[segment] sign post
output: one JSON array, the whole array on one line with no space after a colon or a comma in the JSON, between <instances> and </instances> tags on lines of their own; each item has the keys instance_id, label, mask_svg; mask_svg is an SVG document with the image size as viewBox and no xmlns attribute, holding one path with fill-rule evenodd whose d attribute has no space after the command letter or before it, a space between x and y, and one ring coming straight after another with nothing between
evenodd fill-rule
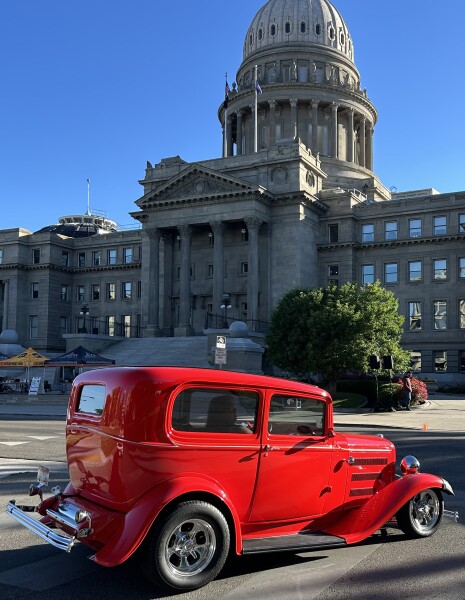
<instances>
[{"instance_id":1,"label":"sign post","mask_svg":"<svg viewBox=\"0 0 465 600\"><path fill-rule=\"evenodd\" d=\"M216 340L215 357L215 364L220 366L220 368L227 363L227 350L226 337L219 335Z\"/></svg>"}]
</instances>

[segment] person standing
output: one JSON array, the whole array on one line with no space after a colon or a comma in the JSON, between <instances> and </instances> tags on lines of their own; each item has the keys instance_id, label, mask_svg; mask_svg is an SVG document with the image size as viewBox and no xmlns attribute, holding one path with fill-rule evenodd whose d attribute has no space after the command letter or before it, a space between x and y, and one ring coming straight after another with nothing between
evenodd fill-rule
<instances>
[{"instance_id":1,"label":"person standing","mask_svg":"<svg viewBox=\"0 0 465 600\"><path fill-rule=\"evenodd\" d=\"M412 371L407 371L404 376L402 380L403 386L403 405L407 411L411 411L412 389Z\"/></svg>"}]
</instances>

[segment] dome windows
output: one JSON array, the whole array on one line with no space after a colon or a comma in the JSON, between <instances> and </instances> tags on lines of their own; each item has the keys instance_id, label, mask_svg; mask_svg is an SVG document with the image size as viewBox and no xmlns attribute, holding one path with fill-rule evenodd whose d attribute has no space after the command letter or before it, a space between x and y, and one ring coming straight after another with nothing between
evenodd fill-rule
<instances>
[{"instance_id":1,"label":"dome windows","mask_svg":"<svg viewBox=\"0 0 465 600\"><path fill-rule=\"evenodd\" d=\"M253 47L254 41L254 37L253 32L250 32L249 35L249 46L252 47Z\"/></svg>"},{"instance_id":2,"label":"dome windows","mask_svg":"<svg viewBox=\"0 0 465 600\"><path fill-rule=\"evenodd\" d=\"M272 23L270 27L270 35L273 37L275 37L277 33L277 28L276 24Z\"/></svg>"},{"instance_id":3,"label":"dome windows","mask_svg":"<svg viewBox=\"0 0 465 600\"><path fill-rule=\"evenodd\" d=\"M287 33L287 35L291 33L291 24L288 20L285 24L284 29L286 35Z\"/></svg>"},{"instance_id":4,"label":"dome windows","mask_svg":"<svg viewBox=\"0 0 465 600\"><path fill-rule=\"evenodd\" d=\"M260 43L263 39L263 29L261 26L258 31L257 38Z\"/></svg>"},{"instance_id":5,"label":"dome windows","mask_svg":"<svg viewBox=\"0 0 465 600\"><path fill-rule=\"evenodd\" d=\"M305 34L307 31L307 25L305 21L301 21L300 26L300 32L301 34Z\"/></svg>"},{"instance_id":6,"label":"dome windows","mask_svg":"<svg viewBox=\"0 0 465 600\"><path fill-rule=\"evenodd\" d=\"M345 44L345 36L343 32L341 30L340 35L340 43L343 47Z\"/></svg>"},{"instance_id":7,"label":"dome windows","mask_svg":"<svg viewBox=\"0 0 465 600\"><path fill-rule=\"evenodd\" d=\"M315 26L315 32L317 36L321 35L321 26L318 22Z\"/></svg>"},{"instance_id":8,"label":"dome windows","mask_svg":"<svg viewBox=\"0 0 465 600\"><path fill-rule=\"evenodd\" d=\"M329 26L328 33L330 41L335 39L335 30L333 26Z\"/></svg>"}]
</instances>

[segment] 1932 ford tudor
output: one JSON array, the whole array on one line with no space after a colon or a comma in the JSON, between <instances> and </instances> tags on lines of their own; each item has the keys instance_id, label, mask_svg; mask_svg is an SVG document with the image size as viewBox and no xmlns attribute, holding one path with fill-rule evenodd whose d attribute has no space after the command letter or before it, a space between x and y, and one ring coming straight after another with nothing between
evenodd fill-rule
<instances>
[{"instance_id":1,"label":"1932 ford tudor","mask_svg":"<svg viewBox=\"0 0 465 600\"><path fill-rule=\"evenodd\" d=\"M408 536L427 537L436 531L444 514L442 493L453 494L451 486L441 477L419 472L419 462L411 455L400 462L401 475L396 475L396 455L394 445L383 437L335 433L331 399L328 393L317 387L282 379L225 371L170 367L129 367L88 371L76 377L71 391L66 426L66 448L70 479L66 489L53 488L50 497L42 499L43 482L31 487L31 494L40 493L41 501L36 510L42 518L34 518L12 500L7 507L8 514L56 547L69 551L77 540L91 548L91 559L102 566L117 566L137 552L146 575L158 586L171 592L193 590L206 584L218 575L230 551L242 554L288 550L299 551L349 545L365 539L391 520Z\"/></svg>"}]
</instances>

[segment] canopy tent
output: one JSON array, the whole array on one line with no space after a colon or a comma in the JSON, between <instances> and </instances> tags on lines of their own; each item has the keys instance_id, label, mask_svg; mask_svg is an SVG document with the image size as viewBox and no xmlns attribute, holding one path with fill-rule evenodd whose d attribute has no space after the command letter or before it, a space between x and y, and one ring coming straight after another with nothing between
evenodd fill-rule
<instances>
[{"instance_id":1,"label":"canopy tent","mask_svg":"<svg viewBox=\"0 0 465 600\"><path fill-rule=\"evenodd\" d=\"M0 352L0 361L7 360L9 357Z\"/></svg>"},{"instance_id":2,"label":"canopy tent","mask_svg":"<svg viewBox=\"0 0 465 600\"><path fill-rule=\"evenodd\" d=\"M114 360L103 357L87 349L82 346L78 346L77 348L57 357L48 360L45 364L46 367L55 367L72 366L76 367L97 366L105 366L115 364Z\"/></svg>"},{"instance_id":3,"label":"canopy tent","mask_svg":"<svg viewBox=\"0 0 465 600\"><path fill-rule=\"evenodd\" d=\"M0 367L11 368L27 368L37 366L44 366L44 365L48 359L47 357L42 355L30 347L26 350L15 356L8 358L0 360Z\"/></svg>"}]
</instances>

